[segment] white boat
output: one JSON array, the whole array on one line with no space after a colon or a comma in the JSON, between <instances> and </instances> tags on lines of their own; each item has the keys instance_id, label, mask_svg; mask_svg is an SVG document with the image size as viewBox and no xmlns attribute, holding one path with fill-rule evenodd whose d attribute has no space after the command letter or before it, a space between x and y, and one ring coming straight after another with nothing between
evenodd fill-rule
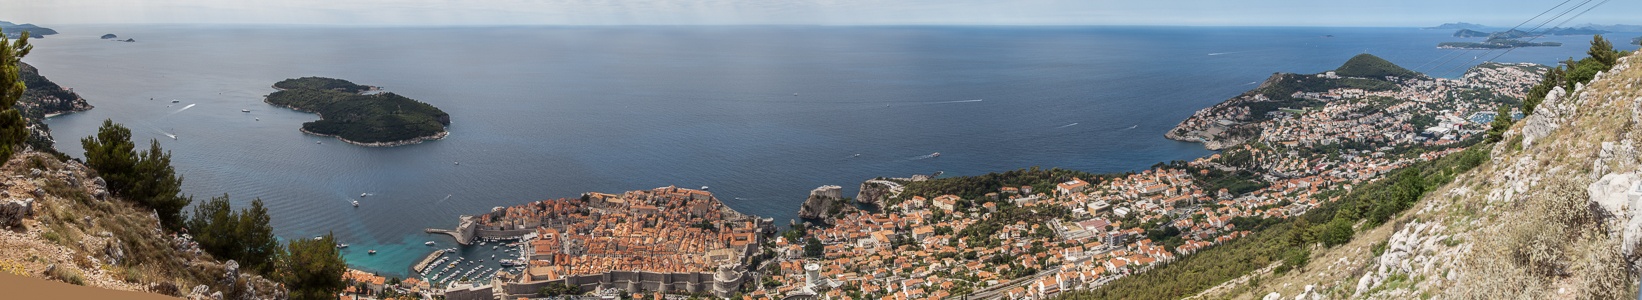
<instances>
[{"instance_id":1,"label":"white boat","mask_svg":"<svg viewBox=\"0 0 1642 300\"><path fill-rule=\"evenodd\" d=\"M180 100L174 99L170 102L173 103L180 103Z\"/></svg>"},{"instance_id":2,"label":"white boat","mask_svg":"<svg viewBox=\"0 0 1642 300\"><path fill-rule=\"evenodd\" d=\"M703 186L699 189L704 191L709 190L709 186Z\"/></svg>"},{"instance_id":3,"label":"white boat","mask_svg":"<svg viewBox=\"0 0 1642 300\"><path fill-rule=\"evenodd\" d=\"M939 152L935 152L931 154L930 157L939 157L941 154Z\"/></svg>"},{"instance_id":4,"label":"white boat","mask_svg":"<svg viewBox=\"0 0 1642 300\"><path fill-rule=\"evenodd\" d=\"M435 245L435 241L428 241L424 243L426 244L424 245L431 246Z\"/></svg>"},{"instance_id":5,"label":"white boat","mask_svg":"<svg viewBox=\"0 0 1642 300\"><path fill-rule=\"evenodd\" d=\"M368 254L373 255L377 253L377 251L373 249L368 251Z\"/></svg>"},{"instance_id":6,"label":"white boat","mask_svg":"<svg viewBox=\"0 0 1642 300\"><path fill-rule=\"evenodd\" d=\"M350 247L349 246L349 245L344 243L340 243L335 246L339 249L346 248Z\"/></svg>"},{"instance_id":7,"label":"white boat","mask_svg":"<svg viewBox=\"0 0 1642 300\"><path fill-rule=\"evenodd\" d=\"M355 207L358 207L359 206L359 202L357 201L352 201L352 205Z\"/></svg>"},{"instance_id":8,"label":"white boat","mask_svg":"<svg viewBox=\"0 0 1642 300\"><path fill-rule=\"evenodd\" d=\"M359 196L362 198L367 197L368 195L368 193L363 193Z\"/></svg>"},{"instance_id":9,"label":"white boat","mask_svg":"<svg viewBox=\"0 0 1642 300\"><path fill-rule=\"evenodd\" d=\"M248 109L242 109L242 112L248 113L251 111Z\"/></svg>"}]
</instances>

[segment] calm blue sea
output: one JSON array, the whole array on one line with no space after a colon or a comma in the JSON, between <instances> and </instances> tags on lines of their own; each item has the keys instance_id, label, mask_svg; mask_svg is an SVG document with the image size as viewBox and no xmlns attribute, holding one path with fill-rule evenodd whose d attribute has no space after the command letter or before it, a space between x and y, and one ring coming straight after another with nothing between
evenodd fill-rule
<instances>
[{"instance_id":1,"label":"calm blue sea","mask_svg":"<svg viewBox=\"0 0 1642 300\"><path fill-rule=\"evenodd\" d=\"M49 120L60 150L81 157L79 138L92 134L104 118L126 124L140 140L158 139L169 150L196 201L227 193L239 207L258 197L268 203L279 236L290 240L332 232L351 246L345 256L357 267L397 275L430 250L423 241L454 245L447 237L422 234L423 227L453 227L457 216L535 200L666 186L708 187L734 209L787 222L812 187L843 184L848 195L866 178L945 171L950 177L1037 166L1101 172L1136 170L1164 161L1195 158L1209 153L1198 145L1165 140L1162 133L1195 110L1236 95L1275 72L1318 72L1331 69L1357 53L1370 52L1407 67L1424 65L1452 51L1433 48L1452 32L1398 28L1024 27L585 27L379 28L151 26L55 26L62 34L35 41L38 49L24 60L40 67L44 75L88 98L96 110ZM364 148L297 132L300 124L318 117L266 105L261 100L278 79L324 75L376 86L438 106L453 116L448 139L398 148ZM1547 63L1583 54L1588 36L1545 38L1569 44L1563 47L1518 49L1499 60ZM105 32L137 40L134 44L98 40ZM487 247L471 247L463 254L476 259L492 254Z\"/></svg>"}]
</instances>

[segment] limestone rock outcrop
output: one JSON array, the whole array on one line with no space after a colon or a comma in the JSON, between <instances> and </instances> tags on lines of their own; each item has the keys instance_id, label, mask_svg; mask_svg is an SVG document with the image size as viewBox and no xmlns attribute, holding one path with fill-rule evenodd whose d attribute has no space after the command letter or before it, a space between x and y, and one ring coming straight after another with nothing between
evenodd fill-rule
<instances>
[{"instance_id":1,"label":"limestone rock outcrop","mask_svg":"<svg viewBox=\"0 0 1642 300\"><path fill-rule=\"evenodd\" d=\"M840 211L846 206L841 195L841 186L833 185L829 185L819 187L811 191L808 197L801 206L799 213L799 218L810 219L819 219L825 221L829 220L831 215Z\"/></svg>"}]
</instances>

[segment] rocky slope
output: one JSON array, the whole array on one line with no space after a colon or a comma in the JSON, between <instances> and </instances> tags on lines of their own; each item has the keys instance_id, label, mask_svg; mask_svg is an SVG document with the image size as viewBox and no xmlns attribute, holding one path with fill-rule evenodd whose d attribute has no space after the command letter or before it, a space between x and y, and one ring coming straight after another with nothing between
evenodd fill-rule
<instances>
[{"instance_id":1,"label":"rocky slope","mask_svg":"<svg viewBox=\"0 0 1642 300\"><path fill-rule=\"evenodd\" d=\"M1261 271L1203 293L1199 298L1282 299L1361 298L1380 299L1445 298L1481 299L1632 299L1637 298L1638 262L1642 260L1642 155L1635 148L1642 135L1642 60L1633 54L1591 82L1569 91L1555 89L1535 113L1513 127L1502 142L1491 145L1492 160L1427 195L1411 209L1377 228L1357 228L1359 235L1348 244L1329 248L1314 246L1308 265L1281 275Z\"/></svg>"},{"instance_id":2,"label":"rocky slope","mask_svg":"<svg viewBox=\"0 0 1642 300\"><path fill-rule=\"evenodd\" d=\"M241 272L236 261L220 262L203 252L186 235L180 236L164 233L154 212L108 195L104 181L86 166L74 161L59 161L55 156L37 152L25 152L17 155L0 169L0 222L0 270L17 275L46 278L76 284L118 290L139 291L194 298L260 299L285 299L283 287L259 276Z\"/></svg>"}]
</instances>

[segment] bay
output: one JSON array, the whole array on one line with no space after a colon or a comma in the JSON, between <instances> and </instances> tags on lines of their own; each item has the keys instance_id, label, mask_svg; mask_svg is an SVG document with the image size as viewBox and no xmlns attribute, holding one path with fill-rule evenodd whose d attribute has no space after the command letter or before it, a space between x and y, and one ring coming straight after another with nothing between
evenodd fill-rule
<instances>
[{"instance_id":1,"label":"bay","mask_svg":"<svg viewBox=\"0 0 1642 300\"><path fill-rule=\"evenodd\" d=\"M344 254L354 267L396 275L431 249L423 241L454 245L447 237L423 234L423 227L453 227L457 216L532 201L673 185L692 188L707 186L732 209L787 222L812 187L842 184L848 196L863 179L943 171L951 177L1039 166L1106 172L1140 170L1159 162L1209 155L1200 145L1164 140L1161 135L1192 112L1248 90L1274 72L1314 73L1332 69L1353 55L1367 51L1409 68L1437 64L1449 53L1454 66L1486 52L1436 49L1452 32L1406 28L1126 27L361 27L149 25L120 26L53 26L63 34L36 40L37 50L25 59L51 79L84 95L97 109L48 120L62 152L82 158L78 138L91 135L105 118L127 125L139 141L158 140L168 151L196 201L227 193L238 208L259 197L268 204L278 236L288 240L330 233L352 246ZM336 77L375 86L438 106L452 115L451 135L443 140L396 148L367 148L300 133L299 126L318 117L262 103L275 81L302 76ZM1588 35L1541 38L1566 44L1562 47L1516 49L1498 61L1552 64L1562 58L1583 56ZM494 253L484 247L468 247L462 255L477 259ZM99 40L105 32L137 40L133 44ZM1462 67L1434 69L1434 75L1453 77Z\"/></svg>"}]
</instances>

